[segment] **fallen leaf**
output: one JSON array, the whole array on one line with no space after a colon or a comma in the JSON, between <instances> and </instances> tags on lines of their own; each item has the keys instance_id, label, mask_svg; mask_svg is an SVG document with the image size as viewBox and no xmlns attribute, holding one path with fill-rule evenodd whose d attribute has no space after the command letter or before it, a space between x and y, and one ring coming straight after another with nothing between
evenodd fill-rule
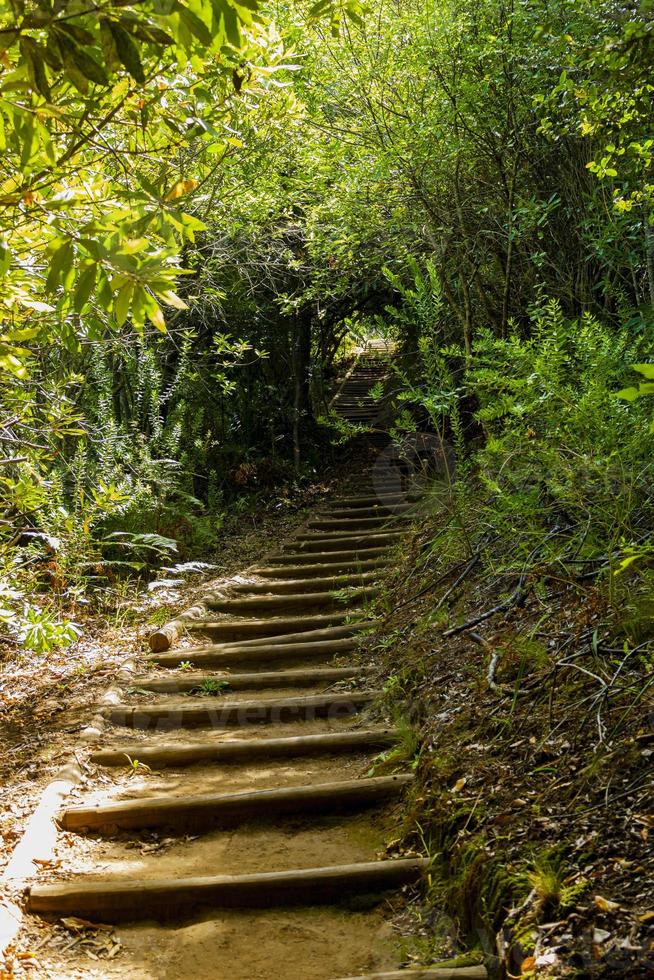
<instances>
[{"instance_id":1,"label":"fallen leaf","mask_svg":"<svg viewBox=\"0 0 654 980\"><path fill-rule=\"evenodd\" d=\"M620 907L619 903L607 899L599 895L595 895L594 899L594 903L597 908L605 912L616 912Z\"/></svg>"},{"instance_id":2,"label":"fallen leaf","mask_svg":"<svg viewBox=\"0 0 654 980\"><path fill-rule=\"evenodd\" d=\"M72 931L82 931L86 930L101 931L112 931L112 925L94 923L77 917L67 917L60 919L61 924L66 928Z\"/></svg>"}]
</instances>

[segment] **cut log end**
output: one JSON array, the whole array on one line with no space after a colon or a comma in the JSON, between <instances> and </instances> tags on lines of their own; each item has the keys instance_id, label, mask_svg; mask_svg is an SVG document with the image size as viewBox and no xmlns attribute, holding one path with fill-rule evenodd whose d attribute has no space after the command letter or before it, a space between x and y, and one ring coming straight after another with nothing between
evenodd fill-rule
<instances>
[{"instance_id":1,"label":"cut log end","mask_svg":"<svg viewBox=\"0 0 654 980\"><path fill-rule=\"evenodd\" d=\"M180 638L180 630L179 625L175 620L158 629L148 637L148 643L151 651L156 653L168 651Z\"/></svg>"}]
</instances>

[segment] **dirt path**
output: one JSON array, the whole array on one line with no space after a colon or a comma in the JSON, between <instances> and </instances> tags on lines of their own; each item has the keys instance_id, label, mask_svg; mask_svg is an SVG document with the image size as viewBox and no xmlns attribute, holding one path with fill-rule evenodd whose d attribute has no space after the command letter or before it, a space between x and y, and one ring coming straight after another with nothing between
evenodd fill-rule
<instances>
[{"instance_id":1,"label":"dirt path","mask_svg":"<svg viewBox=\"0 0 654 980\"><path fill-rule=\"evenodd\" d=\"M32 916L61 921L60 935L36 950L39 971L53 977L173 978L326 980L398 968L401 955L381 912L382 896L422 880L427 862L418 856L388 859L383 852L412 773L369 777L372 758L395 741L394 731L373 718L376 693L356 653L357 634L374 626L369 608L411 522L411 489L385 449L382 435L376 460L315 511L305 526L276 553L240 574L219 594L205 595L202 617L186 622L199 644L153 655L148 673L132 678L102 711L105 727L84 762L86 777L60 813L55 860L28 889L27 910ZM371 355L362 357L337 394L333 406L343 417L375 427L381 404L367 392L384 380L385 366ZM447 972L453 977L484 976L478 968ZM106 929L89 928L74 919L109 924Z\"/></svg>"}]
</instances>

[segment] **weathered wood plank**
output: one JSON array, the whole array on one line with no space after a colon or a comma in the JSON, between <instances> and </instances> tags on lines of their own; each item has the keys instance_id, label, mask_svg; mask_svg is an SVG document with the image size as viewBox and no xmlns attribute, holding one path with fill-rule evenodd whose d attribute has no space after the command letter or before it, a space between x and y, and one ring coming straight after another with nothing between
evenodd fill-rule
<instances>
[{"instance_id":1,"label":"weathered wood plank","mask_svg":"<svg viewBox=\"0 0 654 980\"><path fill-rule=\"evenodd\" d=\"M185 745L180 743L157 745L140 744L97 750L91 754L91 761L95 764L107 766L125 766L132 757L148 765L160 767L182 767L200 762L234 763L238 764L261 759L305 757L383 749L393 745L397 740L397 733L392 729L380 728L357 731L323 733L314 735L275 738L233 739L222 741L205 741Z\"/></svg>"},{"instance_id":2,"label":"weathered wood plank","mask_svg":"<svg viewBox=\"0 0 654 980\"><path fill-rule=\"evenodd\" d=\"M226 875L185 878L84 880L80 875L73 881L32 886L26 899L29 912L55 916L74 915L101 922L114 922L153 918L178 918L199 905L220 908L267 908L285 905L320 905L342 903L357 895L376 895L420 880L430 863L425 859L401 859L326 867L231 876Z\"/></svg>"},{"instance_id":3,"label":"weathered wood plank","mask_svg":"<svg viewBox=\"0 0 654 980\"><path fill-rule=\"evenodd\" d=\"M210 826L228 828L253 820L268 821L282 817L315 814L326 815L362 809L385 801L399 794L414 778L409 774L386 776L227 794L210 793L178 797L165 796L140 798L93 806L76 806L59 811L58 820L65 831L92 831L108 827L131 830L160 827L188 830Z\"/></svg>"},{"instance_id":4,"label":"weathered wood plank","mask_svg":"<svg viewBox=\"0 0 654 980\"><path fill-rule=\"evenodd\" d=\"M264 700L227 702L220 699L204 699L202 704L188 700L184 702L164 702L145 705L112 705L103 709L102 714L110 724L148 729L155 728L161 730L179 727L218 727L278 723L327 717L333 720L345 718L374 701L380 692L362 691L354 691L343 694L334 694L268 699Z\"/></svg>"},{"instance_id":5,"label":"weathered wood plank","mask_svg":"<svg viewBox=\"0 0 654 980\"><path fill-rule=\"evenodd\" d=\"M463 967L430 967L369 974L355 977L341 978L339 980L487 980L488 974L486 967L482 965Z\"/></svg>"},{"instance_id":6,"label":"weathered wood plank","mask_svg":"<svg viewBox=\"0 0 654 980\"><path fill-rule=\"evenodd\" d=\"M134 676L133 685L140 690L163 693L173 693L194 692L212 694L212 690L202 691L202 685L225 682L224 692L231 691L302 687L311 686L358 678L374 672L373 668L359 667L323 667L241 673L185 671L166 677Z\"/></svg>"}]
</instances>

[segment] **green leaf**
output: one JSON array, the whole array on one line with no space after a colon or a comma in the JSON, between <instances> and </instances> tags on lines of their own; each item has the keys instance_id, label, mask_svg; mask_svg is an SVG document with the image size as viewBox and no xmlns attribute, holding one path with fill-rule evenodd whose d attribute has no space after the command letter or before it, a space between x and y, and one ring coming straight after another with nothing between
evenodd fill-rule
<instances>
[{"instance_id":1,"label":"green leaf","mask_svg":"<svg viewBox=\"0 0 654 980\"><path fill-rule=\"evenodd\" d=\"M333 5L333 0L319 0L309 9L309 18L317 18L321 16L329 10L330 10Z\"/></svg>"},{"instance_id":2,"label":"green leaf","mask_svg":"<svg viewBox=\"0 0 654 980\"><path fill-rule=\"evenodd\" d=\"M12 253L4 240L0 240L0 276L4 276L10 268L12 260Z\"/></svg>"},{"instance_id":3,"label":"green leaf","mask_svg":"<svg viewBox=\"0 0 654 980\"><path fill-rule=\"evenodd\" d=\"M95 263L84 270L79 279L75 292L73 305L76 312L81 313L93 291L95 284L97 272L97 266Z\"/></svg>"},{"instance_id":4,"label":"green leaf","mask_svg":"<svg viewBox=\"0 0 654 980\"><path fill-rule=\"evenodd\" d=\"M633 401L642 396L654 394L654 382L645 382L636 387L630 387L622 389L614 394L618 397L628 401Z\"/></svg>"},{"instance_id":5,"label":"green leaf","mask_svg":"<svg viewBox=\"0 0 654 980\"><path fill-rule=\"evenodd\" d=\"M109 21L109 25L116 47L117 53L121 63L133 79L140 84L145 83L145 76L141 62L138 47L133 39L125 29L113 21Z\"/></svg>"},{"instance_id":6,"label":"green leaf","mask_svg":"<svg viewBox=\"0 0 654 980\"><path fill-rule=\"evenodd\" d=\"M84 28L69 21L59 21L55 24L57 31L67 33L78 45L93 46L95 42L94 34Z\"/></svg>"},{"instance_id":7,"label":"green leaf","mask_svg":"<svg viewBox=\"0 0 654 980\"><path fill-rule=\"evenodd\" d=\"M111 28L109 20L105 18L100 18L100 37L102 53L104 61L108 69L112 72L116 71L121 67L121 62L114 37Z\"/></svg>"},{"instance_id":8,"label":"green leaf","mask_svg":"<svg viewBox=\"0 0 654 980\"><path fill-rule=\"evenodd\" d=\"M20 35L19 30L6 30L8 31L0 36L0 52L7 50L12 46Z\"/></svg>"},{"instance_id":9,"label":"green leaf","mask_svg":"<svg viewBox=\"0 0 654 980\"><path fill-rule=\"evenodd\" d=\"M54 253L51 260L47 279L45 285L45 293L50 294L55 292L60 283L62 272L66 269L70 268L73 262L73 246L70 240L63 243Z\"/></svg>"},{"instance_id":10,"label":"green leaf","mask_svg":"<svg viewBox=\"0 0 654 980\"><path fill-rule=\"evenodd\" d=\"M71 79L76 87L80 87L76 78L76 74L89 81L102 85L108 84L108 76L104 69L77 41L69 32L57 27L57 39L62 56L64 66L69 74L72 72Z\"/></svg>"},{"instance_id":11,"label":"green leaf","mask_svg":"<svg viewBox=\"0 0 654 980\"><path fill-rule=\"evenodd\" d=\"M60 48L54 31L49 31L48 34L44 52L45 59L49 67L54 71L59 72L62 68L62 57Z\"/></svg>"},{"instance_id":12,"label":"green leaf","mask_svg":"<svg viewBox=\"0 0 654 980\"><path fill-rule=\"evenodd\" d=\"M27 378L27 371L26 367L22 361L9 351L3 352L0 346L0 371L5 371L20 379Z\"/></svg>"},{"instance_id":13,"label":"green leaf","mask_svg":"<svg viewBox=\"0 0 654 980\"><path fill-rule=\"evenodd\" d=\"M114 310L118 326L122 326L126 321L134 288L134 284L130 279L120 289L114 303Z\"/></svg>"},{"instance_id":14,"label":"green leaf","mask_svg":"<svg viewBox=\"0 0 654 980\"><path fill-rule=\"evenodd\" d=\"M646 363L640 363L631 365L632 369L636 371L648 379L654 380L654 364Z\"/></svg>"},{"instance_id":15,"label":"green leaf","mask_svg":"<svg viewBox=\"0 0 654 980\"><path fill-rule=\"evenodd\" d=\"M178 309L187 309L188 307L186 303L175 293L171 290L164 290L166 291L156 293L160 299L166 304Z\"/></svg>"},{"instance_id":16,"label":"green leaf","mask_svg":"<svg viewBox=\"0 0 654 980\"><path fill-rule=\"evenodd\" d=\"M223 18L227 39L234 47L238 48L242 45L242 40L239 23L234 9L228 2L223 5Z\"/></svg>"},{"instance_id":17,"label":"green leaf","mask_svg":"<svg viewBox=\"0 0 654 980\"><path fill-rule=\"evenodd\" d=\"M179 14L180 20L193 35L205 46L210 46L212 42L212 36L210 31L206 24L193 12L178 1L175 5L175 11Z\"/></svg>"},{"instance_id":18,"label":"green leaf","mask_svg":"<svg viewBox=\"0 0 654 980\"><path fill-rule=\"evenodd\" d=\"M153 26L136 22L126 16L120 18L120 23L128 32L132 34L140 40L164 46L172 45L175 43L173 38L163 30Z\"/></svg>"},{"instance_id":19,"label":"green leaf","mask_svg":"<svg viewBox=\"0 0 654 980\"><path fill-rule=\"evenodd\" d=\"M167 332L164 316L160 306L151 294L146 294L146 298L144 302L144 306L148 317L153 324L160 332L165 333Z\"/></svg>"},{"instance_id":20,"label":"green leaf","mask_svg":"<svg viewBox=\"0 0 654 980\"><path fill-rule=\"evenodd\" d=\"M45 69L45 52L32 38L26 37L22 37L19 44L21 55L25 59L31 84L47 101L51 101L51 92Z\"/></svg>"}]
</instances>

